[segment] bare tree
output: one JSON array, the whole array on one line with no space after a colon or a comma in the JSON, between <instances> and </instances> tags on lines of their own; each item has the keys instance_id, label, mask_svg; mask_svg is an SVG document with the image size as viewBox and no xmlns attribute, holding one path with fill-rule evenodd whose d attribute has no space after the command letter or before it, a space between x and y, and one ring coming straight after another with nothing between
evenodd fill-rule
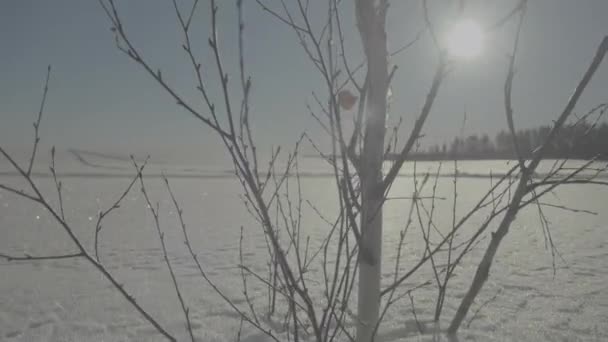
<instances>
[{"instance_id":1,"label":"bare tree","mask_svg":"<svg viewBox=\"0 0 608 342\"><path fill-rule=\"evenodd\" d=\"M313 3L307 0L280 1L276 8L262 0L256 0L257 5L292 31L323 83L322 93L315 92L307 109L328 137L330 153L304 132L291 150L285 154L279 147L272 151L268 165L262 165L251 123L250 93L254 83L247 73L244 33L246 29L243 0L236 0L238 64L231 69L223 57L218 31L220 1L206 1L210 33L207 45L214 59L208 64L202 64L193 44L198 40L191 27L204 3L192 0L186 11L178 0L169 0L182 35L182 50L194 76L198 97L187 98L171 85L132 39L122 19L119 0L98 0L111 26L118 49L148 75L179 106L214 132L233 164L235 178L241 183L243 204L259 226L266 242L268 261L263 275L245 264L241 235L239 266L245 304L236 304L207 273L190 241L185 216L168 179L163 177L167 193L176 211L187 251L197 268L203 282L211 287L240 317L239 340L244 321L274 341L295 340L333 341L343 339L359 342L373 342L389 309L407 297L419 330L426 330L415 312L414 290L435 285L437 292L433 321L440 322L451 279L464 258L489 235L490 241L470 288L446 332L456 333L487 278L496 252L519 211L526 206L536 205L542 220L542 196L563 184L605 184L596 177L607 170L601 167L589 177L583 171L593 170L592 160L571 170L563 159L556 162L546 176L538 177L535 172L555 137L568 122L581 95L608 51L608 38L604 38L590 66L549 134L531 160L525 160L517 144L511 101L517 49L527 1L521 0L488 30L495 30L514 18L519 19L504 88L504 102L506 121L518 159L517 165L495 179L492 175L488 188L471 208L466 208L458 215L458 162L454 160L452 213L441 213L435 204L442 199L437 191L442 165L433 173L419 173L415 166L412 197L392 198L389 194L404 165L419 146L423 130L444 82L458 63L451 58L440 43L429 17L426 1L422 1L425 27L415 34L415 38L394 51L389 51L386 24L389 0L354 0L354 14L364 56L363 62L353 63L345 48L344 1L335 0ZM168 340L177 339L141 307L103 265L99 251L103 219L116 209L137 182L152 214L167 269L183 314L189 340L197 340L191 323L189 300L182 295L179 278L173 270L159 218L160 208L148 194L143 174L145 163L133 162L136 175L111 207L99 213L94 232L94 253L90 253L74 234L64 215L61 184L55 172L53 151L51 169L61 207L53 208L37 188L31 172L39 142L38 131L46 98L47 78L41 108L35 124L35 141L28 168L22 167L0 146L0 152L29 185L33 193L0 184L0 189L17 194L43 206L64 229L77 248L76 252L63 255L37 257L0 255L9 260L85 258ZM421 38L423 32L428 32L438 51L439 60L423 105L403 144L399 144L401 121L389 128L389 89L398 68L389 66L390 57L411 47ZM309 143L331 167L338 210L329 217L303 196L299 165L300 145ZM382 285L383 209L389 200L409 200L406 219L400 233L391 282ZM306 208L323 221L327 229L320 242L313 240L301 226ZM404 242L414 238L411 227L419 228L422 254L407 265L402 262ZM249 295L251 280L267 289L267 312L260 314L260 304ZM327 6L321 27L312 25L310 6ZM413 286L405 284L425 268L430 268L431 279L416 278ZM435 217L452 214L449 227L440 227ZM357 100L352 124L342 114ZM578 125L603 107L597 107L571 124ZM218 75L218 83L208 83L207 75L213 72ZM383 173L389 153L396 156ZM230 72L238 74L236 85L228 77ZM205 109L200 111L194 103L201 99ZM496 232L488 233L496 221L498 225ZM278 162L282 155L286 162L281 168ZM352 311L355 290L357 309ZM543 230L551 240L548 225ZM483 217L479 225L472 217ZM282 329L276 329L278 318Z\"/></svg>"}]
</instances>

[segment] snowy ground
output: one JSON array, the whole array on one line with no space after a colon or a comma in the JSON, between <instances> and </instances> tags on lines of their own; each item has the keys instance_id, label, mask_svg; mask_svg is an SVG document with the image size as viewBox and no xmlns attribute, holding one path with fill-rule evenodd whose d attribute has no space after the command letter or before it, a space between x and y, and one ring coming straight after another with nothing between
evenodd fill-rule
<instances>
[{"instance_id":1,"label":"snowy ground","mask_svg":"<svg viewBox=\"0 0 608 342\"><path fill-rule=\"evenodd\" d=\"M499 252L488 282L479 298L480 303L497 295L495 300L481 310L474 322L465 321L460 340L488 341L599 341L608 340L608 237L606 233L608 218L608 189L569 186L546 198L552 202L597 211L599 215L576 214L555 209L546 211L552 223L553 237L564 260L557 259L557 274L553 275L551 254L545 248L538 217L533 209L521 213ZM162 341L160 337L96 271L83 260L23 262L0 261L0 341ZM239 228L245 225L245 260L252 268L262 270L265 264L265 243L237 196L242 192L233 178L176 178L171 181L181 203L194 246L209 274L236 303L242 302L241 280L237 269ZM122 208L105 222L101 246L101 260L148 311L181 340L187 339L183 319L162 255L151 217L140 194L136 190L127 197ZM195 331L200 341L234 341L240 320L198 275L181 242L176 217L159 178L148 178L148 184L152 197L161 202L161 222L168 238L171 262L175 265L180 283L191 308ZM4 192L0 192L0 252L14 254L29 253L33 255L72 252L73 247L64 233L44 210ZM109 205L129 182L129 178L66 177L64 181L66 214L69 223L76 228L78 236L90 247L97 211ZM394 306L380 332L380 341L432 340L431 336L418 336L408 298ZM396 243L409 203L391 200L385 214L384 281L390 282ZM466 261L450 285L443 323L447 325L474 272L475 262L487 244L486 239ZM304 177L305 196L330 217L336 211L332 178ZM488 178L470 177L460 179L459 212L463 213L489 184ZM414 293L417 315L423 322L432 317L437 289L427 288ZM460 167L471 174L488 174L488 169L504 170L504 162L463 162ZM439 205L438 225L447 228L451 221L450 199ZM410 195L412 179L404 176L393 187L393 196ZM412 241L404 249L404 267L416 261L420 246ZM313 240L324 233L317 219L305 218L305 227ZM440 178L438 195L451 197L452 178ZM256 342L264 340L257 331L246 329L241 341ZM39 177L39 185L53 198L51 179ZM21 184L16 176L0 176L0 183ZM423 270L410 284L427 280L431 270ZM253 296L263 303L264 290L254 291ZM420 163L419 168L437 166L431 163ZM166 166L152 165L151 173ZM96 171L85 168L79 173ZM447 175L452 166L445 165Z\"/></svg>"}]
</instances>

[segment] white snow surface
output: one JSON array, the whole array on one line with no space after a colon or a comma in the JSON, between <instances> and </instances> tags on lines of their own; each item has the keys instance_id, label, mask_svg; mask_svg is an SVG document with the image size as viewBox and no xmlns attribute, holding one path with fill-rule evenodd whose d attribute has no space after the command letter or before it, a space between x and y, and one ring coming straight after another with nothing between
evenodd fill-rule
<instances>
[{"instance_id":1,"label":"white snow surface","mask_svg":"<svg viewBox=\"0 0 608 342\"><path fill-rule=\"evenodd\" d=\"M551 251L547 249L536 208L530 207L519 214L497 255L489 279L464 323L459 341L608 341L608 187L571 185L546 196L544 201L598 212L595 216L546 207L545 211L551 223L552 237L558 249L554 274ZM164 340L93 267L83 259L25 262L0 260L0 341L160 341ZM244 304L239 269L238 248L240 227L244 226L245 235L244 251L246 264L262 274L266 269L266 246L260 228L242 205L240 186L234 177L180 177L180 172L217 175L226 173L224 169L205 166L172 166L160 163L149 165L148 174L167 173L184 212L184 216L196 253L211 278L238 305ZM149 313L181 341L188 340L183 316L164 262L153 220L137 185L118 209L104 221L100 247L101 261ZM185 248L175 210L160 178L151 176L146 181L151 197L160 203L162 228L166 236L170 259L191 312L194 331L199 341L235 341L240 319L199 275ZM44 209L12 194L0 191L0 253L42 255L75 252L75 247L66 234ZM62 177L67 221L91 253L96 216L100 209L106 209L121 193L130 180L126 177L100 177L96 168L67 163L66 177ZM460 173L476 176L459 178L457 214L463 215L490 184L489 173L499 174L507 169L505 161L459 162ZM378 341L434 341L434 336L419 334L409 300L406 296L392 307L380 329ZM402 200L388 201L384 216L383 283L391 283L399 233L405 223L410 202ZM304 171L317 176L301 178L304 195L328 218L336 218L337 203L334 179L321 176L324 170L317 161L309 161ZM450 284L442 320L443 328L447 327L474 274L476 265L488 242L486 237L465 260ZM443 231L450 230L452 217L453 164L445 162L436 194L447 198L437 203L436 224ZM429 325L434 311L437 289L431 286L414 292L416 313L422 324ZM402 271L415 263L422 253L421 238L412 229L403 251ZM328 229L308 208L303 215L303 234L318 242ZM410 196L413 189L413 177L399 177L392 188L390 196ZM250 292L260 312L264 311L266 289L250 277ZM58 204L51 179L40 174L35 180L54 205ZM430 267L425 267L403 285L403 290L433 278ZM241 340L249 342L267 341L262 334L245 324ZM3 174L0 183L28 189L18 176ZM469 321L479 304L495 296L495 300L482 308L470 325ZM438 163L417 164L418 171L435 171ZM481 217L472 219L463 234L474 231ZM103 170L111 174L133 174L124 162L124 170ZM0 164L1 172L9 169L5 161ZM413 165L407 165L404 174L412 173Z\"/></svg>"}]
</instances>

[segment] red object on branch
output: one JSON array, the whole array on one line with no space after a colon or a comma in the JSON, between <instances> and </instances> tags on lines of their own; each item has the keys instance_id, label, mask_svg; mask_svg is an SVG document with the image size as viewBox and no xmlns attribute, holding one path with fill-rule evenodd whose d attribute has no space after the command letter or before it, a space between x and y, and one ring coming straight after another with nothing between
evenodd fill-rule
<instances>
[{"instance_id":1,"label":"red object on branch","mask_svg":"<svg viewBox=\"0 0 608 342\"><path fill-rule=\"evenodd\" d=\"M347 110L351 110L357 101L358 97L354 96L350 91L351 90L343 90L338 93L338 101L342 109Z\"/></svg>"}]
</instances>

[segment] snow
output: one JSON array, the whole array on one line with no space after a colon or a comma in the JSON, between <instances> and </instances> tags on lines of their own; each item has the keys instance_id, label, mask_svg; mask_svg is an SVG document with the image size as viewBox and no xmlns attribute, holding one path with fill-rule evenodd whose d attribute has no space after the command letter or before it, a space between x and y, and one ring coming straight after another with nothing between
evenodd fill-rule
<instances>
[{"instance_id":1,"label":"snow","mask_svg":"<svg viewBox=\"0 0 608 342\"><path fill-rule=\"evenodd\" d=\"M550 250L546 250L537 212L532 207L520 213L496 258L489 280L467 318L459 336L461 341L537 341L542 340L599 341L608 339L608 238L606 233L608 188L569 186L548 195L545 201L596 211L599 215L566 212L555 208L544 209L552 224L553 237L563 260L558 255L554 277ZM159 341L163 340L89 263L79 260L20 262L0 260L0 341ZM152 163L148 174L164 171L171 175L173 189L183 209L193 246L210 277L237 303L243 303L242 286L237 265L240 226L245 226L244 254L247 265L258 271L265 270L266 245L258 227L242 205L240 185L232 177L178 177L187 166L170 166ZM138 189L134 189L120 208L107 219L101 232L101 261L147 310L181 341L188 340L183 318L162 254L151 216ZM184 247L176 213L160 179L151 176L146 182L152 199L160 202L162 227L167 239L170 261L174 266L193 318L195 334L200 341L235 341L240 320L198 274ZM64 232L43 209L6 192L0 192L0 252L18 255L25 253L36 255L74 252L74 247ZM91 252L97 212L108 207L120 194L131 179L124 177L83 177L83 173L99 171L69 162L64 171L78 171L81 177L64 177L66 217ZM420 335L413 318L411 306L407 297L390 310L380 330L378 341L404 341L433 340L433 335ZM409 202L395 199L387 203L385 217L383 283L390 284L399 231L405 223ZM468 256L450 284L442 324L447 326L469 283L480 255L487 245L487 238ZM302 181L305 196L330 218L336 211L335 185L330 177L304 177ZM438 180L438 195L448 198L437 203L437 225L446 229L451 225L452 164L443 163L444 176ZM466 177L459 180L458 214L462 216L489 184L488 177ZM431 329L437 288L429 287L414 292L416 312L422 324ZM491 168L498 175L509 168L501 161L460 162L460 172L487 176ZM422 251L418 236L412 231L403 250L402 271L413 264ZM313 240L322 238L326 227L308 210L302 225ZM412 177L400 177L393 186L391 196L411 196ZM265 289L250 278L250 294L262 312L265 301ZM56 206L52 178L38 177L38 183ZM266 341L260 333L245 326L241 341L255 342ZM427 266L406 283L411 286L430 279L431 269ZM0 183L25 187L16 176L0 175ZM469 320L479 304L495 296L494 300L482 309L468 327ZM417 164L418 171L435 170L437 163ZM308 161L308 172L322 170L316 161ZM219 173L224 170L199 166L197 171ZM481 215L472 219L469 232L481 221ZM411 163L403 173L410 174L413 169ZM103 171L121 175L123 171Z\"/></svg>"}]
</instances>

